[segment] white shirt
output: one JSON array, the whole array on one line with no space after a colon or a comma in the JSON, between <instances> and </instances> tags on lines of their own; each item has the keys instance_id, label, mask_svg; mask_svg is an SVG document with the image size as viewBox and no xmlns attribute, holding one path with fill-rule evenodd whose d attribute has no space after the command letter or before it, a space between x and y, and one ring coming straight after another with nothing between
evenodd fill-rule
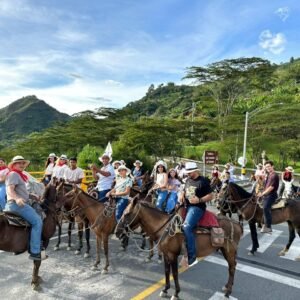
<instances>
[{"instance_id":1,"label":"white shirt","mask_svg":"<svg viewBox=\"0 0 300 300\"><path fill-rule=\"evenodd\" d=\"M108 176L104 176L99 173L95 174L97 175L99 179L97 185L97 187L98 191L109 190L113 187L112 186L115 176L115 172L113 166L110 164L107 165L102 167L101 170L102 171L108 172L112 175Z\"/></svg>"},{"instance_id":2,"label":"white shirt","mask_svg":"<svg viewBox=\"0 0 300 300\"><path fill-rule=\"evenodd\" d=\"M77 168L73 170L74 169L68 168L66 169L64 174L64 178L68 184L71 181L77 181L84 178L84 173L82 169L78 167ZM77 184L78 187L80 187L80 184Z\"/></svg>"},{"instance_id":3,"label":"white shirt","mask_svg":"<svg viewBox=\"0 0 300 300\"><path fill-rule=\"evenodd\" d=\"M65 170L69 167L65 164L62 166L60 166L56 165L53 170L52 177L56 177L58 179L64 178Z\"/></svg>"},{"instance_id":4,"label":"white shirt","mask_svg":"<svg viewBox=\"0 0 300 300\"><path fill-rule=\"evenodd\" d=\"M52 175L54 167L55 167L55 164L53 163L49 163L49 164L46 169L45 171L45 175Z\"/></svg>"}]
</instances>

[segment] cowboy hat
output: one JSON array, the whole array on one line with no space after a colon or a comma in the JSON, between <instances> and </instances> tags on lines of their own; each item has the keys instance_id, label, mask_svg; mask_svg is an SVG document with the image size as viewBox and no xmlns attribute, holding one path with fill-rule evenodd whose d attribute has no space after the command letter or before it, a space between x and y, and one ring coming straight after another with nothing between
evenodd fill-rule
<instances>
[{"instance_id":1,"label":"cowboy hat","mask_svg":"<svg viewBox=\"0 0 300 300\"><path fill-rule=\"evenodd\" d=\"M165 167L165 169L167 169L167 165L166 162L162 161L164 160L159 160L155 165L156 170L158 166L161 165Z\"/></svg>"},{"instance_id":2,"label":"cowboy hat","mask_svg":"<svg viewBox=\"0 0 300 300\"><path fill-rule=\"evenodd\" d=\"M112 165L114 168L116 164L122 165L122 162L117 160L113 162Z\"/></svg>"},{"instance_id":3,"label":"cowboy hat","mask_svg":"<svg viewBox=\"0 0 300 300\"><path fill-rule=\"evenodd\" d=\"M200 172L200 170L195 162L187 162L185 166L185 172L188 174L196 171Z\"/></svg>"},{"instance_id":4,"label":"cowboy hat","mask_svg":"<svg viewBox=\"0 0 300 300\"><path fill-rule=\"evenodd\" d=\"M263 167L263 164L262 163L258 163L257 167Z\"/></svg>"},{"instance_id":5,"label":"cowboy hat","mask_svg":"<svg viewBox=\"0 0 300 300\"><path fill-rule=\"evenodd\" d=\"M294 171L294 169L290 166L289 166L284 169L287 171L293 173Z\"/></svg>"},{"instance_id":6,"label":"cowboy hat","mask_svg":"<svg viewBox=\"0 0 300 300\"><path fill-rule=\"evenodd\" d=\"M120 160L120 161L122 165L126 165L126 162L124 160Z\"/></svg>"},{"instance_id":7,"label":"cowboy hat","mask_svg":"<svg viewBox=\"0 0 300 300\"><path fill-rule=\"evenodd\" d=\"M108 157L109 158L109 162L113 161L112 160L112 158L108 153L104 153L101 157L98 158L100 162L101 162L103 163L103 159L104 157Z\"/></svg>"},{"instance_id":8,"label":"cowboy hat","mask_svg":"<svg viewBox=\"0 0 300 300\"><path fill-rule=\"evenodd\" d=\"M138 164L141 166L144 165L142 164L144 163L139 160L136 160L133 164L135 167L137 163Z\"/></svg>"},{"instance_id":9,"label":"cowboy hat","mask_svg":"<svg viewBox=\"0 0 300 300\"><path fill-rule=\"evenodd\" d=\"M12 161L8 164L8 168L12 168L14 164L21 162L25 162L26 164L25 169L30 163L30 161L29 160L25 160L23 156L18 155L18 156L13 157Z\"/></svg>"},{"instance_id":10,"label":"cowboy hat","mask_svg":"<svg viewBox=\"0 0 300 300\"><path fill-rule=\"evenodd\" d=\"M62 154L59 159L62 160L68 160L67 155L63 154Z\"/></svg>"},{"instance_id":11,"label":"cowboy hat","mask_svg":"<svg viewBox=\"0 0 300 300\"><path fill-rule=\"evenodd\" d=\"M126 170L126 176L128 176L131 172L131 170L125 166L124 165L120 165L117 170L118 175L119 174L121 170Z\"/></svg>"},{"instance_id":12,"label":"cowboy hat","mask_svg":"<svg viewBox=\"0 0 300 300\"><path fill-rule=\"evenodd\" d=\"M55 153L50 153L48 157L49 158L53 158L51 157L56 158L57 157Z\"/></svg>"}]
</instances>

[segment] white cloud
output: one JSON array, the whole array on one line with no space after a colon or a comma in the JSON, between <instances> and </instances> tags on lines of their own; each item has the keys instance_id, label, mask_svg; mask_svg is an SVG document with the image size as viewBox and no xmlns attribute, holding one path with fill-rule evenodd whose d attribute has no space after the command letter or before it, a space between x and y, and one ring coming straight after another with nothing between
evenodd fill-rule
<instances>
[{"instance_id":1,"label":"white cloud","mask_svg":"<svg viewBox=\"0 0 300 300\"><path fill-rule=\"evenodd\" d=\"M260 42L259 43L259 44L261 48L274 54L278 54L282 53L285 49L286 39L283 33L278 33L274 34L269 30L266 30L262 31L259 37Z\"/></svg>"},{"instance_id":2,"label":"white cloud","mask_svg":"<svg viewBox=\"0 0 300 300\"><path fill-rule=\"evenodd\" d=\"M290 10L289 7L282 7L278 9L275 12L283 22L288 18L290 14Z\"/></svg>"},{"instance_id":3,"label":"white cloud","mask_svg":"<svg viewBox=\"0 0 300 300\"><path fill-rule=\"evenodd\" d=\"M58 31L55 37L64 42L71 43L73 43L86 42L91 40L90 36L86 33L81 32L68 29L63 29L59 31Z\"/></svg>"}]
</instances>

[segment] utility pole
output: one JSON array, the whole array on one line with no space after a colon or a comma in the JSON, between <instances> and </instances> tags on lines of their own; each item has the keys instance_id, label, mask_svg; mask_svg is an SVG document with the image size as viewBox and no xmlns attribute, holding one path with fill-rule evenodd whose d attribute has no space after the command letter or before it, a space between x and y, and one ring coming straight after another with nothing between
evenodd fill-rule
<instances>
[{"instance_id":1,"label":"utility pole","mask_svg":"<svg viewBox=\"0 0 300 300\"><path fill-rule=\"evenodd\" d=\"M192 118L191 133L191 137L195 136L194 135L194 120L195 108L195 104L193 101L192 106Z\"/></svg>"}]
</instances>

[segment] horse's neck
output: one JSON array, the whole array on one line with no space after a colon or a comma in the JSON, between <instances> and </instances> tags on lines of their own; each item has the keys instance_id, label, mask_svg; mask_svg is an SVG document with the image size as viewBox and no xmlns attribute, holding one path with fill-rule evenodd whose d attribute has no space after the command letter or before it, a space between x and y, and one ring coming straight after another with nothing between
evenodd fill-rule
<instances>
[{"instance_id":1,"label":"horse's neck","mask_svg":"<svg viewBox=\"0 0 300 300\"><path fill-rule=\"evenodd\" d=\"M80 208L84 208L84 211L83 211L85 215L90 222L90 223L94 223L95 222L97 218L104 209L104 204L96 201L96 200L88 198L90 197L82 193L78 196L78 200L77 203L78 203Z\"/></svg>"},{"instance_id":2,"label":"horse's neck","mask_svg":"<svg viewBox=\"0 0 300 300\"><path fill-rule=\"evenodd\" d=\"M258 210L260 209L256 201L258 200L256 199L252 199L256 196L250 194L248 198L241 198L241 196L236 192L235 191L236 195L234 196L236 200L233 203L239 210L242 214L245 219L248 220L252 219Z\"/></svg>"},{"instance_id":3,"label":"horse's neck","mask_svg":"<svg viewBox=\"0 0 300 300\"><path fill-rule=\"evenodd\" d=\"M140 223L143 230L154 240L158 239L161 235L164 229L164 225L169 217L166 215L164 215L159 212L155 212L155 210L147 207L141 206L140 213Z\"/></svg>"}]
</instances>

